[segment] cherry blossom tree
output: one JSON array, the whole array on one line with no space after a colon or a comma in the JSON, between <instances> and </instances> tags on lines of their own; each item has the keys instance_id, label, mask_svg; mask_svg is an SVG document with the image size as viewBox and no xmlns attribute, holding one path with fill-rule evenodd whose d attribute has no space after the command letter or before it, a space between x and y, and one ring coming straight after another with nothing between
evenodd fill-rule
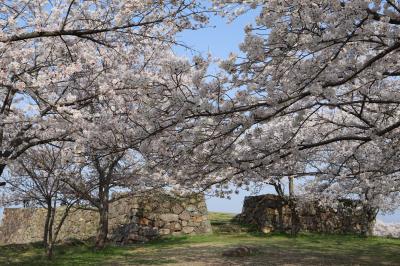
<instances>
[{"instance_id":1,"label":"cherry blossom tree","mask_svg":"<svg viewBox=\"0 0 400 266\"><path fill-rule=\"evenodd\" d=\"M4 1L0 7L0 25L2 29L0 36L1 66L1 119L0 145L1 149L0 175L8 164L36 145L57 141L73 143L62 148L63 158L72 158L75 170L63 179L75 192L77 198L81 198L97 209L100 215L99 230L96 247L103 248L107 235L108 226L107 217L111 189L133 188L138 193L144 188L162 185L155 172L146 182L137 176L147 149L159 135L177 134L184 125L179 125L192 107L199 105L195 83L203 78L207 64L199 58L193 65L188 61L177 57L171 52L172 46L183 45L176 41L175 34L185 29L195 29L207 22L205 11L197 1L188 0L170 1L125 1L121 0L87 1L64 0L31 2L21 1ZM170 143L157 143L157 149L164 150ZM150 177L141 171L143 177Z\"/></svg>"},{"instance_id":2,"label":"cherry blossom tree","mask_svg":"<svg viewBox=\"0 0 400 266\"><path fill-rule=\"evenodd\" d=\"M80 151L74 155L73 169L69 175L62 180L68 185L75 197L80 200L80 208L96 211L99 214L98 227L95 246L98 249L103 249L107 241L108 233L108 224L109 208L110 204L119 200L130 196L137 195L152 189L161 188L168 185L168 180L163 179L158 177L157 173L146 173L145 168L146 163L139 150L125 148L121 151L117 144L112 145L108 142L108 148L99 150L97 145L92 146L93 142L87 142L85 146L85 151ZM108 131L112 134L116 137L116 132Z\"/></svg>"},{"instance_id":3,"label":"cherry blossom tree","mask_svg":"<svg viewBox=\"0 0 400 266\"><path fill-rule=\"evenodd\" d=\"M62 180L68 176L71 170L71 164L66 162L62 157L62 147L48 144L34 147L26 152L11 164L9 173L5 177L7 184L6 188L8 197L8 204L14 204L18 205L22 202L26 203L29 202L29 207L38 206L46 209L46 216L43 231L43 243L46 250L46 255L50 260L53 256L53 249L62 226L71 209L78 201L66 184ZM59 208L61 204L63 207Z\"/></svg>"},{"instance_id":4,"label":"cherry blossom tree","mask_svg":"<svg viewBox=\"0 0 400 266\"><path fill-rule=\"evenodd\" d=\"M207 61L198 58L192 63L186 59L175 56L169 49L161 46L158 50L152 51L151 57L145 61L135 61L129 58L122 70L116 65L117 72L111 74L110 78L104 79L98 89L101 90L105 87L113 87L113 91L95 98L80 110L80 114L71 122L74 126L75 131L68 136L73 139L73 145L69 148L63 150L67 158L74 158L75 173L64 180L75 191L76 197L86 201L88 205L99 212L99 228L96 243L97 248L102 249L107 241L109 204L121 198L169 185L173 181L180 182L179 178L159 174L154 167L154 162L150 161L149 152L154 150L161 153L174 144L168 141L164 142L157 141L171 136L178 136L182 130L191 125L183 119L192 113L192 109L200 99L195 84L199 80L205 79L207 65ZM111 196L112 191L125 192L116 197ZM149 50L154 48L149 45Z\"/></svg>"},{"instance_id":5,"label":"cherry blossom tree","mask_svg":"<svg viewBox=\"0 0 400 266\"><path fill-rule=\"evenodd\" d=\"M190 0L168 1L133 1L115 0L93 1L59 0L49 1L8 0L0 2L0 175L9 162L17 158L31 147L49 142L70 140L69 135L76 130L73 121L81 116L85 106L95 98L113 98L115 91L120 89L118 77L131 75L132 90L138 95L148 93L145 87L141 87L142 79L140 75L147 62L154 59L162 50L177 44L174 34L185 29L195 29L207 21L204 10L198 2Z\"/></svg>"},{"instance_id":6,"label":"cherry blossom tree","mask_svg":"<svg viewBox=\"0 0 400 266\"><path fill-rule=\"evenodd\" d=\"M253 118L252 127L256 126L262 121L268 121L285 118L289 118L283 145L272 140L263 142L268 146L278 144L279 159L267 160L267 164L258 160L252 160L252 168L265 167L271 169L279 162L286 164L279 167L281 170L295 162L301 165L304 172L311 171L322 177L324 185L337 197L359 193L361 198L369 201L388 196L392 197L392 206L398 207L399 183L398 175L399 155L398 145L399 139L399 100L397 55L400 47L396 35L398 31L399 5L393 1L293 1L289 2L273 1L259 2L261 10L255 26L246 27L246 41L240 46L246 57L242 59L231 58L223 63L223 67L232 74L232 81L235 87L246 86L237 99L236 105L247 107L249 119ZM385 202L381 201L380 207L389 206ZM339 183L336 189L332 188Z\"/></svg>"},{"instance_id":7,"label":"cherry blossom tree","mask_svg":"<svg viewBox=\"0 0 400 266\"><path fill-rule=\"evenodd\" d=\"M395 1L322 1L287 1L270 0L266 1L214 1L218 7L226 8L226 13L233 18L250 9L255 8L260 11L253 25L245 27L246 38L240 46L241 55L232 54L219 65L226 71L218 75L199 91L209 99L201 105L195 118L197 125L178 137L173 151L159 161L172 164L175 158L181 156L171 171L186 177L187 185L200 190L219 183L233 182L247 186L251 182L269 182L271 178L313 176L317 186L338 197L356 197L370 202L375 201L380 207L389 208L397 207L400 188L399 179L399 105L400 101L398 57L400 46L398 38L399 29L400 6ZM220 194L233 192L223 184ZM391 200L382 200L389 195ZM324 191L318 191L321 198Z\"/></svg>"},{"instance_id":8,"label":"cherry blossom tree","mask_svg":"<svg viewBox=\"0 0 400 266\"><path fill-rule=\"evenodd\" d=\"M75 166L74 174L64 180L73 190L76 198L82 199L81 203L83 208L88 209L93 209L99 213L99 223L95 247L99 249L103 248L107 240L108 230L108 222L109 204L123 197L111 197L112 191L117 192L122 196L127 196L126 190L134 187L132 186L140 180L138 176L138 164L133 155L129 156L129 152L124 152L108 154L104 154L91 150L90 154L80 158L81 162ZM142 186L137 184L138 189L144 187Z\"/></svg>"}]
</instances>

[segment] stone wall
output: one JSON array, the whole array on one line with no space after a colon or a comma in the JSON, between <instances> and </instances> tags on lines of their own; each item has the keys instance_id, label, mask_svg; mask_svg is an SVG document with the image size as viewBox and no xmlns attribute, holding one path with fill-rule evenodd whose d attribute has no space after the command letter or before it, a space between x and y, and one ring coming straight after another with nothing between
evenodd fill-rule
<instances>
[{"instance_id":1,"label":"stone wall","mask_svg":"<svg viewBox=\"0 0 400 266\"><path fill-rule=\"evenodd\" d=\"M203 194L187 198L181 198L173 197L165 193L158 193L146 196L125 198L111 204L109 216L109 239L122 244L139 241L145 241L167 235L198 234L211 232L211 227L207 217L207 210ZM6 208L4 211L3 221L0 227L0 244L25 243L42 241L43 229L46 213L46 209L34 208ZM82 239L86 239L95 236L98 222L98 214L93 211L77 209L72 211L66 220L59 234L59 239L63 240L71 238ZM61 219L61 208L57 213L57 219Z\"/></svg>"},{"instance_id":2,"label":"stone wall","mask_svg":"<svg viewBox=\"0 0 400 266\"><path fill-rule=\"evenodd\" d=\"M365 210L358 201L342 200L335 209L321 205L316 202L299 203L296 209L297 215L297 229L303 231L329 233L371 234L375 220L376 210ZM279 231L290 232L292 227L291 217L291 210L288 199L275 195L268 194L264 195L245 197L242 213L237 217L240 222L257 225L259 229L267 233L273 231ZM375 216L370 214L375 212Z\"/></svg>"}]
</instances>

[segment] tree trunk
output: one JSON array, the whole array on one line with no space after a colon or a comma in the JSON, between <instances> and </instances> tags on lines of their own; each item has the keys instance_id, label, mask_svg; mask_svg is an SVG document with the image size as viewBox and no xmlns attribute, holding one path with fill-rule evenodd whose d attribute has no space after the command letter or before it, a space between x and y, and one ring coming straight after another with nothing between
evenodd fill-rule
<instances>
[{"instance_id":1,"label":"tree trunk","mask_svg":"<svg viewBox=\"0 0 400 266\"><path fill-rule=\"evenodd\" d=\"M48 244L48 238L49 226L51 214L52 208L51 202L47 202L47 212L45 222L43 236L43 242L44 248L47 248Z\"/></svg>"},{"instance_id":2,"label":"tree trunk","mask_svg":"<svg viewBox=\"0 0 400 266\"><path fill-rule=\"evenodd\" d=\"M50 221L49 220L48 233L48 241L46 253L48 259L51 260L53 255L53 249L55 240L53 238L53 227L56 216L56 201L54 201L54 205L51 210Z\"/></svg>"},{"instance_id":3,"label":"tree trunk","mask_svg":"<svg viewBox=\"0 0 400 266\"><path fill-rule=\"evenodd\" d=\"M51 260L53 257L53 253L54 247L58 237L58 235L60 231L62 226L66 219L68 215L70 210L75 203L71 203L70 205L66 206L66 208L61 218L56 227L54 225L54 221L56 213L55 210L56 210L56 206L54 206L53 211L54 209L53 216L53 223L51 223L51 240L48 244L46 248L46 255L49 260ZM52 229L55 227L55 230ZM54 234L53 232L54 230Z\"/></svg>"},{"instance_id":4,"label":"tree trunk","mask_svg":"<svg viewBox=\"0 0 400 266\"><path fill-rule=\"evenodd\" d=\"M283 211L283 207L284 203L282 202L278 209L278 224L279 230L280 232L284 232L284 226ZM275 183L270 183L274 186L275 190L280 198L281 196L282 201L284 201L285 197L284 191L281 184L278 182L273 182Z\"/></svg>"},{"instance_id":5,"label":"tree trunk","mask_svg":"<svg viewBox=\"0 0 400 266\"><path fill-rule=\"evenodd\" d=\"M4 170L6 166L6 164L0 164L0 177L1 177Z\"/></svg>"},{"instance_id":6,"label":"tree trunk","mask_svg":"<svg viewBox=\"0 0 400 266\"><path fill-rule=\"evenodd\" d=\"M50 260L53 258L54 242L52 242L47 246L46 253L47 259Z\"/></svg>"},{"instance_id":7,"label":"tree trunk","mask_svg":"<svg viewBox=\"0 0 400 266\"><path fill-rule=\"evenodd\" d=\"M291 218L291 235L296 237L300 229L299 223L299 219L298 214L296 208L296 204L294 200L290 200Z\"/></svg>"},{"instance_id":8,"label":"tree trunk","mask_svg":"<svg viewBox=\"0 0 400 266\"><path fill-rule=\"evenodd\" d=\"M104 248L107 241L108 229L108 224L109 202L110 183L111 181L114 168L117 164L120 159L121 159L122 155L117 157L111 164L107 166L107 171L101 167L99 160L95 156L94 163L95 161L95 166L99 175L98 201L99 219L99 223L95 245L95 249L99 250Z\"/></svg>"},{"instance_id":9,"label":"tree trunk","mask_svg":"<svg viewBox=\"0 0 400 266\"><path fill-rule=\"evenodd\" d=\"M107 240L108 230L108 202L104 202L99 210L99 223L96 241L95 248L99 250L99 249L103 249L105 245Z\"/></svg>"},{"instance_id":10,"label":"tree trunk","mask_svg":"<svg viewBox=\"0 0 400 266\"><path fill-rule=\"evenodd\" d=\"M294 191L294 178L295 177L291 176L289 178L289 205L291 216L291 234L292 236L296 236L299 230L299 224L298 217L296 209L296 205Z\"/></svg>"},{"instance_id":11,"label":"tree trunk","mask_svg":"<svg viewBox=\"0 0 400 266\"><path fill-rule=\"evenodd\" d=\"M278 220L279 232L284 232L284 228L283 213L283 209L282 204L280 207L279 205L278 212Z\"/></svg>"},{"instance_id":12,"label":"tree trunk","mask_svg":"<svg viewBox=\"0 0 400 266\"><path fill-rule=\"evenodd\" d=\"M373 233L373 229L375 222L376 217L378 212L378 210L373 208L368 204L363 206L364 218L363 216L362 232L361 232L363 236L368 237L366 236L371 236Z\"/></svg>"},{"instance_id":13,"label":"tree trunk","mask_svg":"<svg viewBox=\"0 0 400 266\"><path fill-rule=\"evenodd\" d=\"M108 230L108 220L109 204L108 199L109 201L109 187L105 184L102 186L100 186L99 191L99 198L100 202L99 207L99 223L96 241L95 246L96 249L99 250L104 248L107 240Z\"/></svg>"}]
</instances>

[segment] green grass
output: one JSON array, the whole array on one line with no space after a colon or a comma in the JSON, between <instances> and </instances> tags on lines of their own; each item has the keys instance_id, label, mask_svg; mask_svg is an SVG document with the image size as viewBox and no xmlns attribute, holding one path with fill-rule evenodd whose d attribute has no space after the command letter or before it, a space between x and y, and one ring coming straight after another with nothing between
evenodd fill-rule
<instances>
[{"instance_id":1,"label":"green grass","mask_svg":"<svg viewBox=\"0 0 400 266\"><path fill-rule=\"evenodd\" d=\"M232 221L233 214L217 213L209 213L214 232L213 234L184 237L171 237L149 242L145 244L122 247L110 246L101 251L94 251L90 243L81 243L59 246L55 249L55 259L49 263L43 256L43 250L39 244L0 246L0 265L136 265L225 265L229 264L244 265L280 265L284 264L301 265L400 265L400 240L376 237L365 238L349 235L336 235L302 234L295 238L282 234L264 234L255 232L253 227L245 226ZM221 255L224 250L241 245L248 245L257 247L260 252L249 257L237 258L226 258Z\"/></svg>"},{"instance_id":2,"label":"green grass","mask_svg":"<svg viewBox=\"0 0 400 266\"><path fill-rule=\"evenodd\" d=\"M209 219L210 219L214 234L231 234L246 233L259 235L260 234L257 230L256 226L254 225L248 225L239 223L234 219L236 215L231 213L210 212L209 215Z\"/></svg>"}]
</instances>

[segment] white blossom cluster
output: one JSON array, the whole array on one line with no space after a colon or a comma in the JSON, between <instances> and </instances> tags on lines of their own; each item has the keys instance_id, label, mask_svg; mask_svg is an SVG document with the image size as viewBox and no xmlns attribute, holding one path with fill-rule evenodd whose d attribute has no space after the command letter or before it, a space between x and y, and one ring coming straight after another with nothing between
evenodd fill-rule
<instances>
[{"instance_id":1,"label":"white blossom cluster","mask_svg":"<svg viewBox=\"0 0 400 266\"><path fill-rule=\"evenodd\" d=\"M327 1L323 0L307 1L302 0L288 1L269 0L265 1L215 1L216 8L222 8L224 14L234 18L247 10L255 8L261 11L254 24L246 27L246 38L240 46L244 58L233 54L219 64L224 71L204 88L208 96L207 103L203 98L196 117L195 127L189 128L175 139L176 149L167 156L180 160L167 160L177 174L185 176L190 187L210 187L214 184L223 183L217 190L220 197L235 192L226 187L229 182L267 184L288 176L309 177L301 181L308 193L327 199L340 198L357 198L383 210L393 210L399 206L400 124L399 58L400 6L392 1Z\"/></svg>"},{"instance_id":2,"label":"white blossom cluster","mask_svg":"<svg viewBox=\"0 0 400 266\"><path fill-rule=\"evenodd\" d=\"M185 102L189 101L190 89L182 86L194 77L185 74L193 70L185 61L176 57L171 53L171 46L176 44L175 35L180 31L199 27L208 21L199 2L185 0L177 1L124 1L118 0L96 1L30 1L21 0L17 1L6 1L0 5L0 94L0 174L5 169L6 165L20 156L31 147L55 141L72 141L75 145L68 146L63 153L84 153L86 142L97 149L106 149L108 143L117 143L118 149L134 146L140 141L177 122L174 116L179 111L185 114ZM201 71L196 71L197 79L201 79Z\"/></svg>"},{"instance_id":3,"label":"white blossom cluster","mask_svg":"<svg viewBox=\"0 0 400 266\"><path fill-rule=\"evenodd\" d=\"M73 180L88 191L98 183L99 172L110 173L107 186L129 185L145 189L164 185L181 193L214 189L216 195L223 197L235 192L228 184L248 189L266 184L277 186L290 175L299 179L305 194L329 203L338 198L356 198L370 206L389 211L399 207L400 187L400 71L398 63L400 59L400 5L392 1L366 1L316 0L214 1L214 11L233 19L253 8L259 13L253 24L245 27L245 41L240 45L241 55L233 54L219 62L221 71L211 75L208 69L214 58L197 56L191 60L175 56L171 48L178 44L176 34L185 29L196 29L208 22L200 1L129 1L117 0L95 1L35 1L9 1L0 7L0 26L4 29L0 34L0 166L2 170L32 147L57 141L70 143L63 150L63 157L76 163L78 171Z\"/></svg>"},{"instance_id":4,"label":"white blossom cluster","mask_svg":"<svg viewBox=\"0 0 400 266\"><path fill-rule=\"evenodd\" d=\"M400 238L400 224L396 223L386 223L382 221L378 220L377 220L374 226L373 231L373 235L378 236L383 236L396 238Z\"/></svg>"}]
</instances>

